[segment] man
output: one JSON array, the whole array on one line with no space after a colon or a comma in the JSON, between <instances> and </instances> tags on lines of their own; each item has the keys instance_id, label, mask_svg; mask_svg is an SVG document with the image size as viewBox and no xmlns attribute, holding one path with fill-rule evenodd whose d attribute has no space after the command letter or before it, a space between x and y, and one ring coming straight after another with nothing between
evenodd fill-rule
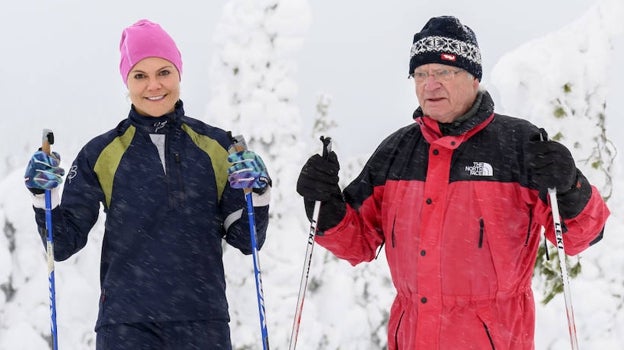
<instances>
[{"instance_id":1,"label":"man","mask_svg":"<svg viewBox=\"0 0 624 350\"><path fill-rule=\"evenodd\" d=\"M317 242L353 265L373 259L383 245L397 295L392 307L388 328L388 349L533 349L535 320L531 280L542 228L550 241L555 241L551 212L547 199L547 188L557 187L560 212L566 229L564 241L567 254L575 255L601 239L609 211L600 195L577 168L569 151L559 143L546 140L545 132L525 120L494 113L494 104L489 94L479 89L482 73L480 52L474 32L453 16L431 18L414 37L409 67L420 106L414 113L415 123L396 131L381 143L360 174L343 192L338 185L339 166L336 154L332 152L327 158L312 156L303 167L296 189L304 198L307 214L311 217L314 201L322 201Z\"/></svg>"}]
</instances>

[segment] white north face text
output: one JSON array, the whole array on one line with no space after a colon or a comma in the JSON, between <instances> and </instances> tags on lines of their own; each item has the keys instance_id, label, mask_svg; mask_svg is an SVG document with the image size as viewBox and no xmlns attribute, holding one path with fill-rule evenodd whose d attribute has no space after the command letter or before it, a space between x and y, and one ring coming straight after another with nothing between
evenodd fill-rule
<instances>
[{"instance_id":1,"label":"white north face text","mask_svg":"<svg viewBox=\"0 0 624 350\"><path fill-rule=\"evenodd\" d=\"M472 176L493 176L493 170L492 166L488 163L484 162L473 162L473 166L466 166L465 169Z\"/></svg>"}]
</instances>

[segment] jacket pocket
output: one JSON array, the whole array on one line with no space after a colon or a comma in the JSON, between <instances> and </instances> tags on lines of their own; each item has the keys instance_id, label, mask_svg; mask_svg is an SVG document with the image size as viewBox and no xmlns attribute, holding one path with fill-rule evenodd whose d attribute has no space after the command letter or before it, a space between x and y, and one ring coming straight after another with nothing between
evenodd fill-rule
<instances>
[{"instance_id":1,"label":"jacket pocket","mask_svg":"<svg viewBox=\"0 0 624 350\"><path fill-rule=\"evenodd\" d=\"M395 233L396 223L396 216L395 216L392 224L391 239L391 244L392 248L395 248L396 246L396 237Z\"/></svg>"},{"instance_id":2,"label":"jacket pocket","mask_svg":"<svg viewBox=\"0 0 624 350\"><path fill-rule=\"evenodd\" d=\"M399 331L401 327L402 320L405 314L405 311L403 311L399 317L396 327L394 331L394 335L395 349L400 349L399 340Z\"/></svg>"},{"instance_id":3,"label":"jacket pocket","mask_svg":"<svg viewBox=\"0 0 624 350\"><path fill-rule=\"evenodd\" d=\"M495 347L493 339L489 329L486 323L482 321L482 322L484 329L486 335L490 343L491 347L492 350L495 350Z\"/></svg>"},{"instance_id":4,"label":"jacket pocket","mask_svg":"<svg viewBox=\"0 0 624 350\"><path fill-rule=\"evenodd\" d=\"M484 221L482 217L480 218L479 219L479 235L478 244L478 248L482 248L483 247L484 233Z\"/></svg>"},{"instance_id":5,"label":"jacket pocket","mask_svg":"<svg viewBox=\"0 0 624 350\"><path fill-rule=\"evenodd\" d=\"M525 240L524 245L525 247L528 246L528 242L529 242L531 232L531 228L533 221L533 214L531 211L529 214L529 221L527 227L527 231Z\"/></svg>"}]
</instances>

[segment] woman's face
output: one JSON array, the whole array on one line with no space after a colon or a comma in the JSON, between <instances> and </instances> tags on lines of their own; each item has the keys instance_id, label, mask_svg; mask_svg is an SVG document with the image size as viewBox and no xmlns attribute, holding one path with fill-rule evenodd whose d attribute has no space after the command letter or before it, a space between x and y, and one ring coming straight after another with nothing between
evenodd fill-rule
<instances>
[{"instance_id":1,"label":"woman's face","mask_svg":"<svg viewBox=\"0 0 624 350\"><path fill-rule=\"evenodd\" d=\"M173 111L176 103L179 99L180 93L180 74L172 63L164 59L156 57L148 57L138 62L131 70L128 75L127 84L131 101L138 113L145 116L158 117Z\"/></svg>"}]
</instances>

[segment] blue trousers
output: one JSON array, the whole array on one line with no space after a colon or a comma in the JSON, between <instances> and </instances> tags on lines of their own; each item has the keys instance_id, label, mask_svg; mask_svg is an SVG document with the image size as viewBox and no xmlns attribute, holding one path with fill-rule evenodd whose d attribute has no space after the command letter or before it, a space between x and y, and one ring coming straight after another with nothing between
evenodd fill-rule
<instances>
[{"instance_id":1,"label":"blue trousers","mask_svg":"<svg viewBox=\"0 0 624 350\"><path fill-rule=\"evenodd\" d=\"M96 350L203 350L207 349L214 350L231 350L230 330L228 322L202 321L191 321L187 322L166 322L119 324L105 325L97 329L96 344Z\"/></svg>"}]
</instances>

